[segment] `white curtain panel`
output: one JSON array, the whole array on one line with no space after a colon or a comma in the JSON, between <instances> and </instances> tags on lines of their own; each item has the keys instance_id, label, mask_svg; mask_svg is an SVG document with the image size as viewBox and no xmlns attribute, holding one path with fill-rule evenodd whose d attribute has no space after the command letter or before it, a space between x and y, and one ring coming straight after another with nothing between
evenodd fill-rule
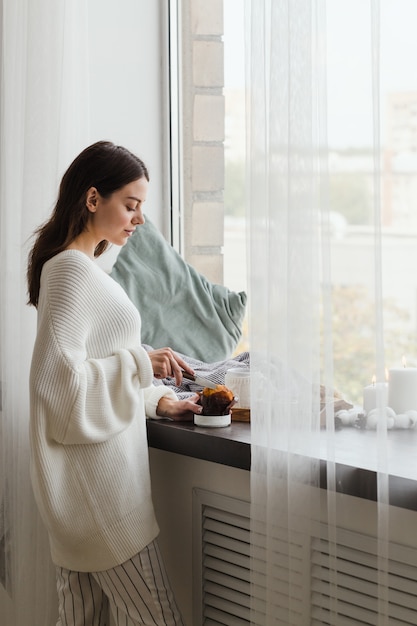
<instances>
[{"instance_id":1,"label":"white curtain panel","mask_svg":"<svg viewBox=\"0 0 417 626\"><path fill-rule=\"evenodd\" d=\"M318 514L314 488L319 486L319 412L320 356L319 333L320 289L319 272L320 177L319 122L315 115L321 82L313 67L317 64L313 24L313 7L310 1L257 1L250 2L247 17L249 32L249 93L248 112L250 204L249 209L250 332L252 387L251 391L252 451L251 491L252 607L252 624L300 624L297 594L293 594L293 584L299 586L300 545L297 536Z\"/></svg>"},{"instance_id":2,"label":"white curtain panel","mask_svg":"<svg viewBox=\"0 0 417 626\"><path fill-rule=\"evenodd\" d=\"M87 10L85 0L1 0L0 5L1 108L0 113L0 369L1 395L0 452L0 623L12 626L56 624L57 606L53 565L50 560L47 537L33 501L29 475L28 414L28 376L36 323L36 311L26 305L26 268L32 233L50 214L64 168L88 141L88 105Z\"/></svg>"},{"instance_id":3,"label":"white curtain panel","mask_svg":"<svg viewBox=\"0 0 417 626\"><path fill-rule=\"evenodd\" d=\"M353 615L341 618L337 587L339 583L335 564L340 524L336 486L337 455L333 397L336 378L344 362L335 360L336 331L334 292L336 260L341 247L334 221L334 157L349 148L366 157L366 191L369 195L368 217L362 228L370 242L359 278L370 300L372 371L365 373L365 385L375 373L378 381L384 380L383 283L381 216L381 110L386 106L381 97L381 78L395 60L391 55L389 30L397 18L404 28L404 38L410 34L407 24L414 16L411 2L336 0L246 0L248 181L250 338L251 352L251 414L252 440L251 503L252 624L281 625L357 623ZM377 473L377 508L374 532L378 547L377 623L388 624L387 585L389 514L387 444L387 421L380 420L367 451ZM322 556L330 590L326 597L316 593L325 608L326 619L312 611L311 544L311 538L325 541L327 556ZM345 279L354 273L354 257L345 257ZM324 389L327 408L320 419L320 384ZM358 353L356 376L363 381L362 358ZM345 312L355 305L346 297ZM358 320L357 335L365 333ZM359 159L348 161L358 169ZM326 477L324 486L320 481L321 470ZM363 398L357 398L352 406L360 405ZM338 389L348 399L347 389ZM407 75L415 71L410 63ZM402 64L396 70L406 73ZM346 354L351 348L346 342Z\"/></svg>"}]
</instances>

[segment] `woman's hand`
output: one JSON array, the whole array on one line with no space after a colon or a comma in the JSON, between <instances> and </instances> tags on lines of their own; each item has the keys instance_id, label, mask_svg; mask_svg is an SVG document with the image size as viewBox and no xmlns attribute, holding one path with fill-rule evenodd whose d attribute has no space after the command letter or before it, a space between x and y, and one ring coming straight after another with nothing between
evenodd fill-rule
<instances>
[{"instance_id":1,"label":"woman's hand","mask_svg":"<svg viewBox=\"0 0 417 626\"><path fill-rule=\"evenodd\" d=\"M194 375L194 372L184 360L179 357L172 349L167 347L150 351L148 355L151 361L155 378L162 379L168 377L174 377L178 387L181 384L182 378L182 369L193 375Z\"/></svg>"},{"instance_id":2,"label":"woman's hand","mask_svg":"<svg viewBox=\"0 0 417 626\"><path fill-rule=\"evenodd\" d=\"M202 410L202 406L197 403L200 397L199 394L195 394L186 400L173 400L167 397L163 397L159 400L156 411L157 415L171 419L175 421L192 421L194 414L200 414Z\"/></svg>"}]
</instances>

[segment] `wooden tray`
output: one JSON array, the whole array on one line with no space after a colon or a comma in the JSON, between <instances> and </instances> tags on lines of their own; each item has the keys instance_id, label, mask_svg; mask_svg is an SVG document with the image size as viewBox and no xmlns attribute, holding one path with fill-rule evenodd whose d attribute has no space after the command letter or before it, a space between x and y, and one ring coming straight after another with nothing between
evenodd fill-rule
<instances>
[{"instance_id":1,"label":"wooden tray","mask_svg":"<svg viewBox=\"0 0 417 626\"><path fill-rule=\"evenodd\" d=\"M232 408L231 412L232 414L232 423L233 421L240 422L250 422L250 409L236 408Z\"/></svg>"}]
</instances>

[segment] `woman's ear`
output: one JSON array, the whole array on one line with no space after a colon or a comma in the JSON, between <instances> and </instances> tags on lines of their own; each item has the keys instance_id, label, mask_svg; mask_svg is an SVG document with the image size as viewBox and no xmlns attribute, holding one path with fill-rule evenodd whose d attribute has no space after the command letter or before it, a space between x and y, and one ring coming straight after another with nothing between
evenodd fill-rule
<instances>
[{"instance_id":1,"label":"woman's ear","mask_svg":"<svg viewBox=\"0 0 417 626\"><path fill-rule=\"evenodd\" d=\"M97 189L94 187L90 187L87 192L86 197L86 206L89 211L93 213L96 212L97 204L99 195Z\"/></svg>"}]
</instances>

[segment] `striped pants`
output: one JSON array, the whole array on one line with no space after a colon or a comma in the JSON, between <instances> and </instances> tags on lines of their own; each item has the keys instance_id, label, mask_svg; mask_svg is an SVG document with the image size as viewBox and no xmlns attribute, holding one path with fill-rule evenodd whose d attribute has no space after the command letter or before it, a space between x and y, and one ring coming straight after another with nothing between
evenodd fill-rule
<instances>
[{"instance_id":1,"label":"striped pants","mask_svg":"<svg viewBox=\"0 0 417 626\"><path fill-rule=\"evenodd\" d=\"M116 626L183 626L183 622L173 596L158 546L155 540L130 560L112 569L100 572L88 573L71 571L63 568L57 567L57 585L59 605L59 620L56 626L110 626L110 610Z\"/></svg>"}]
</instances>

